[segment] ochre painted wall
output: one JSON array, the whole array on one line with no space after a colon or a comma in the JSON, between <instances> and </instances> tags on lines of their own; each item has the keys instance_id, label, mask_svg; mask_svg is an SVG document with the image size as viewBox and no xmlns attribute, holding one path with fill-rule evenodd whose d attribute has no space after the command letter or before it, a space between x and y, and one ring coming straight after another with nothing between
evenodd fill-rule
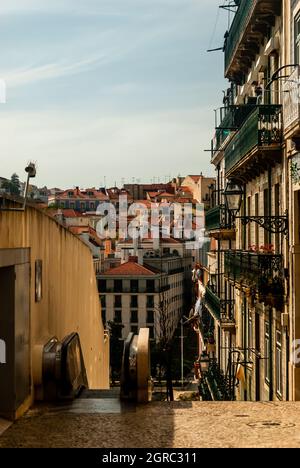
<instances>
[{"instance_id":1,"label":"ochre painted wall","mask_svg":"<svg viewBox=\"0 0 300 468\"><path fill-rule=\"evenodd\" d=\"M0 212L0 248L22 248L29 247L31 251L31 349L32 360L33 352L37 345L43 345L49 337L56 336L61 339L72 332L79 332L90 389L109 388L109 341L104 339L104 331L101 316L101 309L94 270L92 255L84 243L43 212L29 205L24 213L20 212ZM35 262L38 258L43 261L43 297L40 303L35 303ZM38 384L39 374L35 365L35 372L33 376L34 384Z\"/></svg>"}]
</instances>

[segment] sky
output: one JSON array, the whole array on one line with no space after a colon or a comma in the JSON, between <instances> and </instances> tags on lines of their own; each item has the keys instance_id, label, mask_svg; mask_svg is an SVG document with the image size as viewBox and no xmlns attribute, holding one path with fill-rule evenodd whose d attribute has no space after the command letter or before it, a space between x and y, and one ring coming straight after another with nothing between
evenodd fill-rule
<instances>
[{"instance_id":1,"label":"sky","mask_svg":"<svg viewBox=\"0 0 300 468\"><path fill-rule=\"evenodd\" d=\"M0 0L0 83L6 83L6 103L0 103L0 176L9 177L15 171L23 181L25 165L31 160L37 163L38 175L34 185L67 188L75 186L89 187L137 182L165 181L171 176L195 174L213 175L213 169L209 163L211 155L203 150L209 149L214 127L214 110L222 105L222 92L227 86L223 76L223 52L206 53L207 48L222 47L224 34L228 26L228 17L225 11L219 9L220 1L212 0Z\"/></svg>"}]
</instances>

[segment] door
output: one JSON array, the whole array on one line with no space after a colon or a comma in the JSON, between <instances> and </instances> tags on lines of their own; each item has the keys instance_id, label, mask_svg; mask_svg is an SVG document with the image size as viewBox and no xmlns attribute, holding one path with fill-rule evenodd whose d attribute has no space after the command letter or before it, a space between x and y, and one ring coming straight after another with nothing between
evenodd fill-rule
<instances>
[{"instance_id":1,"label":"door","mask_svg":"<svg viewBox=\"0 0 300 468\"><path fill-rule=\"evenodd\" d=\"M9 419L14 419L18 409L30 395L30 346L29 339L30 321L29 314L30 308L29 304L30 298L30 266L28 262L24 264L0 267L0 341L1 345L0 368L0 415Z\"/></svg>"},{"instance_id":2,"label":"door","mask_svg":"<svg viewBox=\"0 0 300 468\"><path fill-rule=\"evenodd\" d=\"M256 352L255 365L255 374L256 394L256 401L260 401L261 397L260 390L260 357L259 359L258 354L260 351L260 316L257 312L255 315L255 348Z\"/></svg>"}]
</instances>

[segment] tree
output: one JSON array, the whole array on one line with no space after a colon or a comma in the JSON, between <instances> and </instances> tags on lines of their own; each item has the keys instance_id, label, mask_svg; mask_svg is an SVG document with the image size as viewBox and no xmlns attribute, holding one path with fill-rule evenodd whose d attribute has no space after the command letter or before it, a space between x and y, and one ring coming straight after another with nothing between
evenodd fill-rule
<instances>
[{"instance_id":1,"label":"tree","mask_svg":"<svg viewBox=\"0 0 300 468\"><path fill-rule=\"evenodd\" d=\"M169 312L169 307L164 293L162 293L160 299L159 305L156 309L158 316L156 331L156 335L158 339L157 348L160 371L163 366L166 371L166 377L167 397L169 401L174 401L172 374L172 318Z\"/></svg>"},{"instance_id":2,"label":"tree","mask_svg":"<svg viewBox=\"0 0 300 468\"><path fill-rule=\"evenodd\" d=\"M19 196L21 191L21 187L19 177L15 172L14 174L12 174L10 182L10 193L13 195L17 195Z\"/></svg>"}]
</instances>

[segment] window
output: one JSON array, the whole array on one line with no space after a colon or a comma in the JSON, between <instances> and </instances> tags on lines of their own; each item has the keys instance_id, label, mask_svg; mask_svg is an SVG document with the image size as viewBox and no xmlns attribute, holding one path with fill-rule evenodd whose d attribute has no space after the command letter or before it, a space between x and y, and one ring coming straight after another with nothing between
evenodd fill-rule
<instances>
[{"instance_id":1,"label":"window","mask_svg":"<svg viewBox=\"0 0 300 468\"><path fill-rule=\"evenodd\" d=\"M104 326L106 325L106 310L104 309L102 309L101 313L102 317L102 321Z\"/></svg>"},{"instance_id":2,"label":"window","mask_svg":"<svg viewBox=\"0 0 300 468\"><path fill-rule=\"evenodd\" d=\"M71 190L69 193L68 191L68 196L69 198L73 197L73 193Z\"/></svg>"},{"instance_id":3,"label":"window","mask_svg":"<svg viewBox=\"0 0 300 468\"><path fill-rule=\"evenodd\" d=\"M251 216L251 196L248 196L247 203L247 215L250 216ZM248 226L248 245L250 246L252 243L251 235L251 231L252 223L249 223Z\"/></svg>"},{"instance_id":4,"label":"window","mask_svg":"<svg viewBox=\"0 0 300 468\"><path fill-rule=\"evenodd\" d=\"M264 215L265 217L270 215L270 206L269 199L270 191L269 189L265 189L264 192ZM267 230L265 228L264 233L264 242L266 246L269 242L269 234Z\"/></svg>"},{"instance_id":5,"label":"window","mask_svg":"<svg viewBox=\"0 0 300 468\"><path fill-rule=\"evenodd\" d=\"M114 321L117 323L122 323L122 311L120 310L115 310Z\"/></svg>"},{"instance_id":6,"label":"window","mask_svg":"<svg viewBox=\"0 0 300 468\"><path fill-rule=\"evenodd\" d=\"M114 296L114 304L115 308L122 308L122 296Z\"/></svg>"},{"instance_id":7,"label":"window","mask_svg":"<svg viewBox=\"0 0 300 468\"><path fill-rule=\"evenodd\" d=\"M106 296L100 296L100 299L102 308L106 308Z\"/></svg>"},{"instance_id":8,"label":"window","mask_svg":"<svg viewBox=\"0 0 300 468\"><path fill-rule=\"evenodd\" d=\"M130 285L130 289L132 293L138 293L139 288L139 284L138 280L131 280Z\"/></svg>"},{"instance_id":9,"label":"window","mask_svg":"<svg viewBox=\"0 0 300 468\"><path fill-rule=\"evenodd\" d=\"M253 347L253 323L252 318L253 317L249 316L248 327L248 338L249 356L249 360L251 360L251 350Z\"/></svg>"},{"instance_id":10,"label":"window","mask_svg":"<svg viewBox=\"0 0 300 468\"><path fill-rule=\"evenodd\" d=\"M270 326L268 322L266 322L265 325L265 348L264 352L265 372L265 379L268 384L270 383L270 327L269 329Z\"/></svg>"},{"instance_id":11,"label":"window","mask_svg":"<svg viewBox=\"0 0 300 468\"><path fill-rule=\"evenodd\" d=\"M107 285L106 280L98 280L98 291L99 293L103 293L106 292L107 288Z\"/></svg>"},{"instance_id":12,"label":"window","mask_svg":"<svg viewBox=\"0 0 300 468\"><path fill-rule=\"evenodd\" d=\"M152 293L154 292L155 286L154 280L147 280L146 283L146 288L147 292Z\"/></svg>"},{"instance_id":13,"label":"window","mask_svg":"<svg viewBox=\"0 0 300 468\"><path fill-rule=\"evenodd\" d=\"M85 203L81 203L80 206L81 206L81 210L85 210L85 206L86 207Z\"/></svg>"},{"instance_id":14,"label":"window","mask_svg":"<svg viewBox=\"0 0 300 468\"><path fill-rule=\"evenodd\" d=\"M95 209L95 203L93 202L90 203L90 208L91 210Z\"/></svg>"},{"instance_id":15,"label":"window","mask_svg":"<svg viewBox=\"0 0 300 468\"><path fill-rule=\"evenodd\" d=\"M280 331L276 331L276 358L275 356L276 362L276 393L280 396L282 396L282 385L283 381L282 372L282 336Z\"/></svg>"},{"instance_id":16,"label":"window","mask_svg":"<svg viewBox=\"0 0 300 468\"><path fill-rule=\"evenodd\" d=\"M149 328L149 337L152 341L154 338L154 327L152 326L150 327Z\"/></svg>"},{"instance_id":17,"label":"window","mask_svg":"<svg viewBox=\"0 0 300 468\"><path fill-rule=\"evenodd\" d=\"M147 308L154 308L154 296L147 296Z\"/></svg>"},{"instance_id":18,"label":"window","mask_svg":"<svg viewBox=\"0 0 300 468\"><path fill-rule=\"evenodd\" d=\"M74 202L70 202L70 209L75 209L75 203Z\"/></svg>"},{"instance_id":19,"label":"window","mask_svg":"<svg viewBox=\"0 0 300 468\"><path fill-rule=\"evenodd\" d=\"M131 332L135 334L136 336L138 333L138 326L131 326Z\"/></svg>"},{"instance_id":20,"label":"window","mask_svg":"<svg viewBox=\"0 0 300 468\"><path fill-rule=\"evenodd\" d=\"M279 216L280 214L280 184L276 184L275 187L275 216ZM280 234L276 233L275 236L275 252L278 253L279 253L280 249Z\"/></svg>"},{"instance_id":21,"label":"window","mask_svg":"<svg viewBox=\"0 0 300 468\"><path fill-rule=\"evenodd\" d=\"M154 323L154 311L152 310L148 310L147 313L147 323L150 324Z\"/></svg>"},{"instance_id":22,"label":"window","mask_svg":"<svg viewBox=\"0 0 300 468\"><path fill-rule=\"evenodd\" d=\"M118 293L119 291L119 293L123 292L122 280L115 280L114 283L114 291Z\"/></svg>"},{"instance_id":23,"label":"window","mask_svg":"<svg viewBox=\"0 0 300 468\"><path fill-rule=\"evenodd\" d=\"M138 323L138 314L137 310L132 310L131 313L131 323L136 323L134 324Z\"/></svg>"},{"instance_id":24,"label":"window","mask_svg":"<svg viewBox=\"0 0 300 468\"><path fill-rule=\"evenodd\" d=\"M295 55L295 63L300 63L300 14L298 14L295 19L294 32L294 37Z\"/></svg>"},{"instance_id":25,"label":"window","mask_svg":"<svg viewBox=\"0 0 300 468\"><path fill-rule=\"evenodd\" d=\"M138 296L131 296L131 308L138 308Z\"/></svg>"}]
</instances>

